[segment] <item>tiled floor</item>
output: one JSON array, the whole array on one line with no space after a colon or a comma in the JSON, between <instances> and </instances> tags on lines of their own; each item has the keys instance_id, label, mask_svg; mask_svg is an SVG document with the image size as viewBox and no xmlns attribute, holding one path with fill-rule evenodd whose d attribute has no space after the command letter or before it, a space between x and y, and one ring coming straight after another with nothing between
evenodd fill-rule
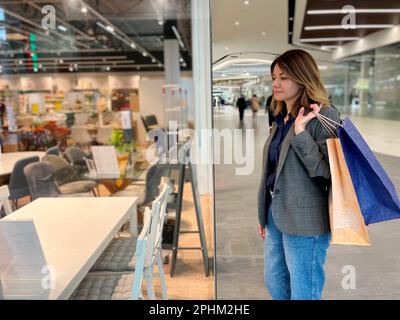
<instances>
[{"instance_id":1,"label":"tiled floor","mask_svg":"<svg viewBox=\"0 0 400 320\"><path fill-rule=\"evenodd\" d=\"M236 176L234 165L216 165L216 186L215 197L216 201L217 265L217 299L271 299L264 286L263 273L263 243L257 233L257 191L260 177L262 148L267 136L267 118L261 110L256 118L252 118L250 112L246 114L243 128L255 128L255 148L254 152L255 166L253 174L246 176ZM400 299L400 220L396 220L368 226L372 247L330 246L326 264L326 285L323 298L328 299ZM373 150L378 151L377 156L400 192L400 122L372 119L351 118L360 130ZM239 128L238 113L229 111L217 111L214 118L214 124L217 129L230 128ZM356 289L342 289L342 281L345 275L342 271L346 265L354 266L356 273Z\"/></svg>"}]
</instances>

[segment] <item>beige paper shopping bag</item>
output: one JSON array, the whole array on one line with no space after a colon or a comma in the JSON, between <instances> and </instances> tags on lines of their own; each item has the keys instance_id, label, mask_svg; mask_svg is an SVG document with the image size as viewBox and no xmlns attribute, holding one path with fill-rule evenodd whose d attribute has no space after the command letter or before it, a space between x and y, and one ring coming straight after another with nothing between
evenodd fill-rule
<instances>
[{"instance_id":1,"label":"beige paper shopping bag","mask_svg":"<svg viewBox=\"0 0 400 320\"><path fill-rule=\"evenodd\" d=\"M331 232L331 244L354 245L370 245L368 233L360 208L349 171L346 163L340 141L338 138L327 139L330 167L332 180L332 184L329 197L329 212Z\"/></svg>"}]
</instances>

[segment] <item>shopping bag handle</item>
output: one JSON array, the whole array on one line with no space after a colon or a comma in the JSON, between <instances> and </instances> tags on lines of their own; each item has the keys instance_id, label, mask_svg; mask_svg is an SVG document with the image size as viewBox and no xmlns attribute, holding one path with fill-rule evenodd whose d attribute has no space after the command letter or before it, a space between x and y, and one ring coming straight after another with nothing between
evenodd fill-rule
<instances>
[{"instance_id":1,"label":"shopping bag handle","mask_svg":"<svg viewBox=\"0 0 400 320\"><path fill-rule=\"evenodd\" d=\"M338 137L336 133L337 127L342 127L343 129L343 125L321 114L313 111L317 118L325 129L331 136L336 138Z\"/></svg>"}]
</instances>

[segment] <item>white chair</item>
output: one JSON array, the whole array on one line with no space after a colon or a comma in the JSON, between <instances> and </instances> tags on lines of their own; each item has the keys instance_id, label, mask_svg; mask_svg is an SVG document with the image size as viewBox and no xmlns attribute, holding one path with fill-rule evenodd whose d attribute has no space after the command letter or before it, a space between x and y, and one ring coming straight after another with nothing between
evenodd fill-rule
<instances>
[{"instance_id":1,"label":"white chair","mask_svg":"<svg viewBox=\"0 0 400 320\"><path fill-rule=\"evenodd\" d=\"M155 299L153 280L154 271L156 264L158 269L157 273L160 279L162 290L162 298L167 300L167 291L165 278L162 261L162 234L166 210L168 194L173 190L167 182L163 181L161 193L152 203L150 222L146 221L146 214L149 210L147 207L145 211L144 225L136 244L135 254L129 263L134 266L135 273L121 272L90 272L75 291L71 297L71 299L83 300L88 299L98 300L107 299L119 300L132 299L138 299L142 297L141 290L143 278L146 282L148 297L153 300ZM150 230L145 240L145 234L147 226Z\"/></svg>"},{"instance_id":2,"label":"white chair","mask_svg":"<svg viewBox=\"0 0 400 320\"><path fill-rule=\"evenodd\" d=\"M9 200L10 194L9 189L7 185L5 185L0 187L0 209L3 208L6 215L12 213L12 208Z\"/></svg>"},{"instance_id":3,"label":"white chair","mask_svg":"<svg viewBox=\"0 0 400 320\"><path fill-rule=\"evenodd\" d=\"M98 129L97 133L96 140L99 144L106 145L110 144L109 140L113 130L112 126L100 126Z\"/></svg>"},{"instance_id":4,"label":"white chair","mask_svg":"<svg viewBox=\"0 0 400 320\"><path fill-rule=\"evenodd\" d=\"M74 126L84 126L88 121L90 115L89 113L81 112L79 113L75 113L74 116Z\"/></svg>"},{"instance_id":5,"label":"white chair","mask_svg":"<svg viewBox=\"0 0 400 320\"><path fill-rule=\"evenodd\" d=\"M90 145L92 141L92 137L89 134L85 126L72 126L71 129L71 136L75 142L79 145Z\"/></svg>"}]
</instances>

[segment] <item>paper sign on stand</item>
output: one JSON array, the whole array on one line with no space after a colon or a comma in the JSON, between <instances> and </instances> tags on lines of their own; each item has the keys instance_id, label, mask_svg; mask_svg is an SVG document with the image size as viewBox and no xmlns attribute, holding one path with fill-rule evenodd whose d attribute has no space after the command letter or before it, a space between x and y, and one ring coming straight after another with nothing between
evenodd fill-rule
<instances>
[{"instance_id":1,"label":"paper sign on stand","mask_svg":"<svg viewBox=\"0 0 400 320\"><path fill-rule=\"evenodd\" d=\"M116 154L115 146L92 146L92 151L94 162L96 167L97 175L101 177L118 178L120 175L120 171Z\"/></svg>"}]
</instances>

